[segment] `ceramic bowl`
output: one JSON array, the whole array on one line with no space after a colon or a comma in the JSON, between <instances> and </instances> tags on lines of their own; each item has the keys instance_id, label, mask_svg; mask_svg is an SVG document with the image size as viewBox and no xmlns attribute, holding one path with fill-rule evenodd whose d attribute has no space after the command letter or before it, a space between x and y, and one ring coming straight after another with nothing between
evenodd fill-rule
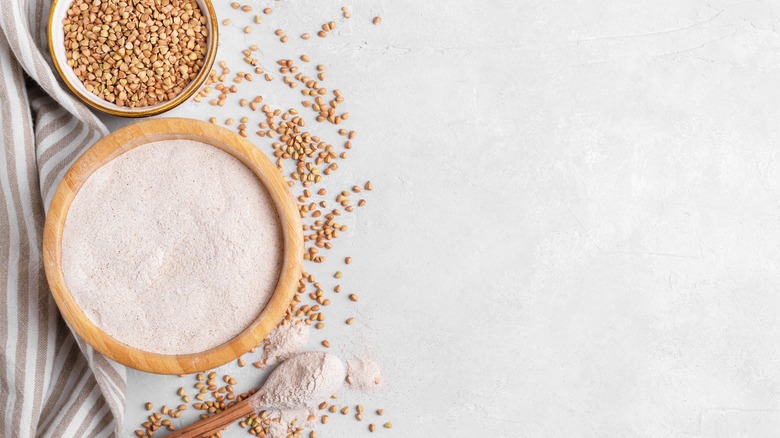
<instances>
[{"instance_id":1,"label":"ceramic bowl","mask_svg":"<svg viewBox=\"0 0 780 438\"><path fill-rule=\"evenodd\" d=\"M194 94L203 84L209 75L216 57L218 42L218 24L215 11L210 0L196 0L201 12L207 19L206 25L209 31L209 35L206 42L207 46L207 51L203 66L194 80L189 83L180 94L173 99L150 106L132 108L119 106L100 98L87 90L83 83L79 80L71 67L66 64L66 52L64 42L64 29L62 22L73 0L53 0L50 11L48 26L48 42L50 54L55 68L67 87L86 104L95 109L108 114L125 117L146 117L156 115L170 110L184 102Z\"/></svg>"}]
</instances>

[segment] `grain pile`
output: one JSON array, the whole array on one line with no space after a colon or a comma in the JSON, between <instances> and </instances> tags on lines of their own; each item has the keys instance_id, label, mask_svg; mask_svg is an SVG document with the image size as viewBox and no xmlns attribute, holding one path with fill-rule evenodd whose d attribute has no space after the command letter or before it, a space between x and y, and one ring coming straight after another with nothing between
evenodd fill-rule
<instances>
[{"instance_id":1,"label":"grain pile","mask_svg":"<svg viewBox=\"0 0 780 438\"><path fill-rule=\"evenodd\" d=\"M197 75L203 66L207 48L208 31L205 17L194 0L142 0L130 2L123 0L74 0L62 22L65 36L66 62L89 92L120 107L141 107L154 105L176 98Z\"/></svg>"}]
</instances>

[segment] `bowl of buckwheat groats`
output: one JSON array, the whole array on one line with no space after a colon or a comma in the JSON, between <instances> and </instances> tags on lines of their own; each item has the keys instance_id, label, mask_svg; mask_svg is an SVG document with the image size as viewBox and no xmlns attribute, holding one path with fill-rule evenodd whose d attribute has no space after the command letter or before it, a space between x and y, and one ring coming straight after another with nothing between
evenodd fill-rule
<instances>
[{"instance_id":1,"label":"bowl of buckwheat groats","mask_svg":"<svg viewBox=\"0 0 780 438\"><path fill-rule=\"evenodd\" d=\"M210 0L54 0L51 7L48 28L48 44L54 66L69 89L89 106L112 115L128 117L144 117L159 114L176 107L194 94L207 78L216 56L218 36L216 16Z\"/></svg>"}]
</instances>

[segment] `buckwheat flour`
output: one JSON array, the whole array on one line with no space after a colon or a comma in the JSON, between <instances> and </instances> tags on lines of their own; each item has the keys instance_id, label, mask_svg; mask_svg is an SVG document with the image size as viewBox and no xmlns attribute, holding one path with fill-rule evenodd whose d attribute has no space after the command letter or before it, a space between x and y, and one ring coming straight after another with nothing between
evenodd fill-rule
<instances>
[{"instance_id":1,"label":"buckwheat flour","mask_svg":"<svg viewBox=\"0 0 780 438\"><path fill-rule=\"evenodd\" d=\"M268 336L263 355L263 366L269 366L285 360L294 355L302 351L308 343L311 329L310 325L304 324L302 321L283 325L277 328Z\"/></svg>"},{"instance_id":2,"label":"buckwheat flour","mask_svg":"<svg viewBox=\"0 0 780 438\"><path fill-rule=\"evenodd\" d=\"M348 362L347 371L347 382L351 388L365 392L369 392L379 388L382 383L382 377L381 368L378 362L373 358L365 356L359 356Z\"/></svg>"},{"instance_id":3,"label":"buckwheat flour","mask_svg":"<svg viewBox=\"0 0 780 438\"><path fill-rule=\"evenodd\" d=\"M230 155L212 146L189 140L169 140L138 146L107 163L90 176L78 192L69 209L62 238L63 269L66 284L78 304L92 321L109 335L123 343L147 351L168 354L196 353L222 344L239 334L259 315L276 286L281 260L280 224L274 205L263 185L245 165Z\"/></svg>"},{"instance_id":4,"label":"buckwheat flour","mask_svg":"<svg viewBox=\"0 0 780 438\"><path fill-rule=\"evenodd\" d=\"M270 376L261 389L253 398L253 404L257 410L270 407L281 410L299 410L307 408L312 408L322 401L327 399L341 387L345 378L345 367L341 360L330 354L319 352L305 352L291 357L280 365Z\"/></svg>"}]
</instances>

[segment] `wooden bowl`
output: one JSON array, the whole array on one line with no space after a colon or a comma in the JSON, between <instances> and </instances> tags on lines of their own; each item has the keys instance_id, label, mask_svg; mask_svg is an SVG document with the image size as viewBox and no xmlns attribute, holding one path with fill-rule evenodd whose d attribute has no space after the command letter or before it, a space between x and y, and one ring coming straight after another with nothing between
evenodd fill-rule
<instances>
[{"instance_id":1,"label":"wooden bowl","mask_svg":"<svg viewBox=\"0 0 780 438\"><path fill-rule=\"evenodd\" d=\"M163 118L140 122L120 129L97 142L81 155L64 176L55 193L46 218L43 240L43 253L46 276L53 296L64 318L77 334L98 351L118 362L136 369L161 374L180 374L204 371L234 360L254 347L258 346L283 317L295 293L302 269L303 249L303 238L299 212L285 180L271 161L252 144L231 131L206 122L177 118ZM62 262L62 235L69 208L79 190L90 175L103 165L125 152L143 144L170 139L190 139L211 145L225 151L245 164L262 182L273 201L279 216L283 245L282 263L276 288L265 307L255 321L229 342L201 353L180 355L167 355L140 350L120 342L108 335L91 321L77 304L65 283Z\"/></svg>"},{"instance_id":2,"label":"wooden bowl","mask_svg":"<svg viewBox=\"0 0 780 438\"><path fill-rule=\"evenodd\" d=\"M125 117L146 117L156 115L171 110L191 97L203 84L209 75L216 57L218 45L218 22L211 0L195 0L207 20L206 26L210 32L206 42L207 46L207 51L203 66L194 80L189 83L180 94L173 99L156 105L132 108L128 107L122 107L100 98L87 90L83 83L78 78L71 67L66 64L66 53L64 45L64 30L62 22L73 0L53 0L51 5L48 23L48 39L49 51L55 68L67 87L86 104L93 108L108 114Z\"/></svg>"}]
</instances>

